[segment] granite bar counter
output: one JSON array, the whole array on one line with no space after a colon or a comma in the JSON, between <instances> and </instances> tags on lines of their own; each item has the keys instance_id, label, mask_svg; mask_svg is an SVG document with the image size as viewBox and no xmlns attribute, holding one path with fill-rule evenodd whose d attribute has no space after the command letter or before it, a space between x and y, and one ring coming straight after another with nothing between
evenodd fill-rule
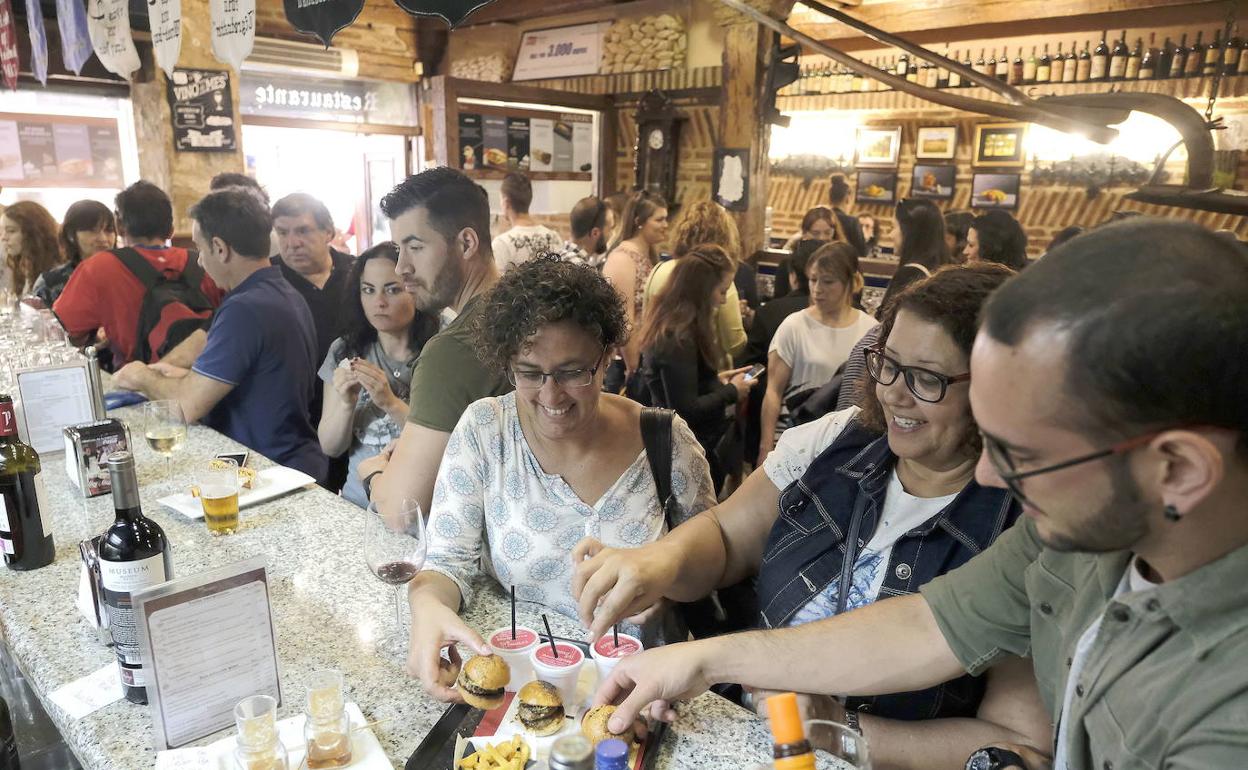
<instances>
[{"instance_id":1,"label":"granite bar counter","mask_svg":"<svg viewBox=\"0 0 1248 770\"><path fill-rule=\"evenodd\" d=\"M238 534L213 538L201 520L190 520L157 504L157 498L188 487L193 467L220 452L241 450L238 444L207 428L191 425L185 444L174 456L172 475L166 476L164 460L142 442L141 410L130 408L110 413L128 422L134 439L144 513L162 526L172 543L175 576L187 576L258 555L266 557L277 638L283 701L279 719L300 713L304 681L311 671L332 667L343 671L350 699L359 704L393 765L400 769L447 707L431 699L403 670L401 660L378 653L373 642L394 623L393 589L374 577L363 560L363 510L314 486L244 510ZM156 764L150 709L121 700L75 721L47 698L52 691L116 661L110 648L74 607L79 577L78 541L104 531L113 519L111 495L83 500L67 478L60 454L45 457L43 470L56 546L55 563L29 573L0 569L0 629L18 663L75 755L88 770L140 770ZM673 770L740 768L770 761L770 736L764 724L747 712L709 693L680 707L681 716L665 738L655 767ZM483 634L508 622L510 608L501 590L483 585L465 619ZM585 632L576 621L549 612L556 635L583 640ZM536 607L520 604L520 621L540 628ZM253 451L249 465L259 471L273 464ZM224 731L197 743L202 746L229 734Z\"/></svg>"}]
</instances>

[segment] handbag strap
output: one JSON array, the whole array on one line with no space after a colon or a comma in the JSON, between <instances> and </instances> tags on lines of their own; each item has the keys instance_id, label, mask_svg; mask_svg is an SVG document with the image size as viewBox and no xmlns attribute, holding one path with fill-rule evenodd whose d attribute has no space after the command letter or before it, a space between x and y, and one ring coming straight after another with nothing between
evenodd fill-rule
<instances>
[{"instance_id":1,"label":"handbag strap","mask_svg":"<svg viewBox=\"0 0 1248 770\"><path fill-rule=\"evenodd\" d=\"M642 411L640 421L642 438L651 472L654 480L659 501L669 528L674 526L669 513L672 500L671 478L672 472L672 430L673 412L668 409L646 407Z\"/></svg>"},{"instance_id":2,"label":"handbag strap","mask_svg":"<svg viewBox=\"0 0 1248 770\"><path fill-rule=\"evenodd\" d=\"M852 584L854 570L858 556L858 540L869 496L860 489L853 508L849 532L845 542L845 556L842 569L837 602L836 615L842 614L846 609Z\"/></svg>"}]
</instances>

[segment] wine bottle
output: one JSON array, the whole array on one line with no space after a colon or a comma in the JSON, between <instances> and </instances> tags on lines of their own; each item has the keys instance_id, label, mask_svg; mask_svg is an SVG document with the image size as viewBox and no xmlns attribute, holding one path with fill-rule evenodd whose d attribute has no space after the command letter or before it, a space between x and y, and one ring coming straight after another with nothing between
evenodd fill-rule
<instances>
[{"instance_id":1,"label":"wine bottle","mask_svg":"<svg viewBox=\"0 0 1248 770\"><path fill-rule=\"evenodd\" d=\"M1222 52L1221 29L1215 30L1215 38L1206 49L1204 55L1204 63L1202 69L1202 75L1207 77L1215 75L1218 73L1222 65L1223 50Z\"/></svg>"},{"instance_id":2,"label":"wine bottle","mask_svg":"<svg viewBox=\"0 0 1248 770\"><path fill-rule=\"evenodd\" d=\"M937 67L936 88L949 88L950 71L943 63ZM943 55L947 60L950 56L947 45ZM957 54L955 51L954 58L956 60Z\"/></svg>"},{"instance_id":3,"label":"wine bottle","mask_svg":"<svg viewBox=\"0 0 1248 770\"><path fill-rule=\"evenodd\" d=\"M1126 79L1126 72L1130 55L1126 42L1126 30L1124 30L1121 38L1116 41L1111 54L1108 79L1112 81L1120 81Z\"/></svg>"},{"instance_id":4,"label":"wine bottle","mask_svg":"<svg viewBox=\"0 0 1248 770\"><path fill-rule=\"evenodd\" d=\"M951 88L958 88L963 85L962 78L960 73L950 69L947 73L946 87ZM952 60L956 62L961 62L960 54L960 50L954 52ZM969 61L963 62L964 66L970 66Z\"/></svg>"},{"instance_id":5,"label":"wine bottle","mask_svg":"<svg viewBox=\"0 0 1248 770\"><path fill-rule=\"evenodd\" d=\"M984 58L984 50L982 47L979 56L975 64L975 71L981 74L990 74L987 69L988 65ZM995 69L995 59L993 65Z\"/></svg>"},{"instance_id":6,"label":"wine bottle","mask_svg":"<svg viewBox=\"0 0 1248 770\"><path fill-rule=\"evenodd\" d=\"M1198 30L1195 43L1188 49L1184 72L1184 76L1189 77L1198 77L1201 73L1203 66L1204 51L1203 38L1203 30Z\"/></svg>"},{"instance_id":7,"label":"wine bottle","mask_svg":"<svg viewBox=\"0 0 1248 770\"><path fill-rule=\"evenodd\" d=\"M1072 46L1066 56L1062 82L1067 83L1073 83L1077 81L1078 63L1076 52L1076 41L1072 41Z\"/></svg>"},{"instance_id":8,"label":"wine bottle","mask_svg":"<svg viewBox=\"0 0 1248 770\"><path fill-rule=\"evenodd\" d=\"M1062 51L1062 43L1058 42L1057 51L1050 64L1050 73L1049 82L1056 83L1060 83L1064 81L1064 76L1065 60Z\"/></svg>"},{"instance_id":9,"label":"wine bottle","mask_svg":"<svg viewBox=\"0 0 1248 770\"><path fill-rule=\"evenodd\" d=\"M1038 61L1036 55L1036 46L1033 46L1030 56L1024 63L1023 70L1023 77L1022 82L1025 84L1033 84L1037 82L1037 77Z\"/></svg>"},{"instance_id":10,"label":"wine bottle","mask_svg":"<svg viewBox=\"0 0 1248 770\"><path fill-rule=\"evenodd\" d=\"M1238 65L1236 73L1238 75L1248 74L1248 40L1245 40L1240 49L1240 53L1238 57Z\"/></svg>"},{"instance_id":11,"label":"wine bottle","mask_svg":"<svg viewBox=\"0 0 1248 770\"><path fill-rule=\"evenodd\" d=\"M1020 47L1017 53L1010 70L1008 82L1012 85L1020 85L1024 80L1025 64L1022 58L1022 48Z\"/></svg>"},{"instance_id":12,"label":"wine bottle","mask_svg":"<svg viewBox=\"0 0 1248 770\"><path fill-rule=\"evenodd\" d=\"M1075 81L1081 83L1090 81L1093 70L1093 59L1090 50L1090 43L1086 42L1084 48L1079 54L1076 69Z\"/></svg>"},{"instance_id":13,"label":"wine bottle","mask_svg":"<svg viewBox=\"0 0 1248 770\"><path fill-rule=\"evenodd\" d=\"M1003 47L1001 55L996 61L995 68L995 75L997 79L1003 82L1008 82L1010 70L1010 61L1007 48Z\"/></svg>"},{"instance_id":14,"label":"wine bottle","mask_svg":"<svg viewBox=\"0 0 1248 770\"><path fill-rule=\"evenodd\" d=\"M1035 76L1034 79L1037 84L1042 84L1049 83L1052 73L1052 58L1050 57L1048 44L1046 43L1041 57L1037 60Z\"/></svg>"},{"instance_id":15,"label":"wine bottle","mask_svg":"<svg viewBox=\"0 0 1248 770\"><path fill-rule=\"evenodd\" d=\"M1110 53L1109 47L1106 42L1107 32L1103 32L1100 41L1092 53L1091 58L1091 65L1088 79L1092 81L1102 81L1107 79Z\"/></svg>"},{"instance_id":16,"label":"wine bottle","mask_svg":"<svg viewBox=\"0 0 1248 770\"><path fill-rule=\"evenodd\" d=\"M919 83L919 66L917 61L917 57L910 59L906 76L906 81L913 83Z\"/></svg>"},{"instance_id":17,"label":"wine bottle","mask_svg":"<svg viewBox=\"0 0 1248 770\"><path fill-rule=\"evenodd\" d=\"M20 770L20 764L15 732L9 708L4 698L0 696L0 770Z\"/></svg>"},{"instance_id":18,"label":"wine bottle","mask_svg":"<svg viewBox=\"0 0 1248 770\"><path fill-rule=\"evenodd\" d=\"M99 545L99 557L104 599L125 697L133 703L147 704L146 684L131 597L134 592L166 581L174 577L170 545L161 527L142 513L133 454L127 451L114 452L107 458L116 518Z\"/></svg>"},{"instance_id":19,"label":"wine bottle","mask_svg":"<svg viewBox=\"0 0 1248 770\"><path fill-rule=\"evenodd\" d=\"M19 439L12 397L0 394L0 547L6 564L10 569L23 571L36 569L51 564L55 555L55 549L47 518L50 513L42 481L40 458L34 449Z\"/></svg>"},{"instance_id":20,"label":"wine bottle","mask_svg":"<svg viewBox=\"0 0 1248 770\"><path fill-rule=\"evenodd\" d=\"M1186 43L1187 37L1186 33L1182 33L1180 43L1171 50L1170 65L1167 70L1169 78L1179 78L1184 76L1187 54L1187 48Z\"/></svg>"},{"instance_id":21,"label":"wine bottle","mask_svg":"<svg viewBox=\"0 0 1248 770\"><path fill-rule=\"evenodd\" d=\"M908 72L909 62L908 54L903 52L897 60L897 64L894 73L899 77L905 78Z\"/></svg>"},{"instance_id":22,"label":"wine bottle","mask_svg":"<svg viewBox=\"0 0 1248 770\"><path fill-rule=\"evenodd\" d=\"M1143 64L1144 52L1142 37L1137 39L1136 45L1129 56L1125 73L1125 80L1136 80L1143 79L1140 75L1140 71Z\"/></svg>"},{"instance_id":23,"label":"wine bottle","mask_svg":"<svg viewBox=\"0 0 1248 770\"><path fill-rule=\"evenodd\" d=\"M1149 80L1157 78L1158 74L1158 68L1160 57L1153 46L1155 39L1155 32L1150 35L1150 42L1149 46L1145 51L1140 64L1138 75L1138 80Z\"/></svg>"},{"instance_id":24,"label":"wine bottle","mask_svg":"<svg viewBox=\"0 0 1248 770\"><path fill-rule=\"evenodd\" d=\"M939 70L937 66L929 62L925 62L920 73L920 81L926 88L938 88Z\"/></svg>"},{"instance_id":25,"label":"wine bottle","mask_svg":"<svg viewBox=\"0 0 1248 770\"><path fill-rule=\"evenodd\" d=\"M1228 41L1223 53L1223 74L1228 75L1233 75L1237 74L1243 45L1243 41L1239 36L1238 28L1236 24L1232 38Z\"/></svg>"}]
</instances>

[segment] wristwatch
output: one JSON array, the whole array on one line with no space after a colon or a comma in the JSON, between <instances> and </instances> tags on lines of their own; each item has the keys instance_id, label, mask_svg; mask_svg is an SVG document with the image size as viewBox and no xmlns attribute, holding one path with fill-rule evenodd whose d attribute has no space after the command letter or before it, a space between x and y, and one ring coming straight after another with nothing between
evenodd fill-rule
<instances>
[{"instance_id":1,"label":"wristwatch","mask_svg":"<svg viewBox=\"0 0 1248 770\"><path fill-rule=\"evenodd\" d=\"M966 770L999 770L1010 767L1016 767L1026 770L1026 766L1021 756L1015 752L997 747L987 747L977 751L971 755L965 766Z\"/></svg>"},{"instance_id":2,"label":"wristwatch","mask_svg":"<svg viewBox=\"0 0 1248 770\"><path fill-rule=\"evenodd\" d=\"M859 735L864 735L860 725L859 712L856 710L847 708L845 711L845 724L852 730Z\"/></svg>"},{"instance_id":3,"label":"wristwatch","mask_svg":"<svg viewBox=\"0 0 1248 770\"><path fill-rule=\"evenodd\" d=\"M371 500L372 482L375 477L384 472L381 470L376 470L366 476L362 482L362 486L365 492L365 498Z\"/></svg>"}]
</instances>

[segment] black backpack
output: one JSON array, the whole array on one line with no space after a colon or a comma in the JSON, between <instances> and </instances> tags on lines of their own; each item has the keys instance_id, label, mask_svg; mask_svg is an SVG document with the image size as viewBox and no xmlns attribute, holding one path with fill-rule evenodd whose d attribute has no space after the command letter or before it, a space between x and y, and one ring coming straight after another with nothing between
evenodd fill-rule
<instances>
[{"instance_id":1,"label":"black backpack","mask_svg":"<svg viewBox=\"0 0 1248 770\"><path fill-rule=\"evenodd\" d=\"M214 307L201 288L204 272L198 261L196 252L189 251L185 267L179 276L171 279L167 277L134 248L125 247L111 250L122 264L143 284L145 291L138 316L134 360L150 363L162 357L197 330L207 329Z\"/></svg>"}]
</instances>

